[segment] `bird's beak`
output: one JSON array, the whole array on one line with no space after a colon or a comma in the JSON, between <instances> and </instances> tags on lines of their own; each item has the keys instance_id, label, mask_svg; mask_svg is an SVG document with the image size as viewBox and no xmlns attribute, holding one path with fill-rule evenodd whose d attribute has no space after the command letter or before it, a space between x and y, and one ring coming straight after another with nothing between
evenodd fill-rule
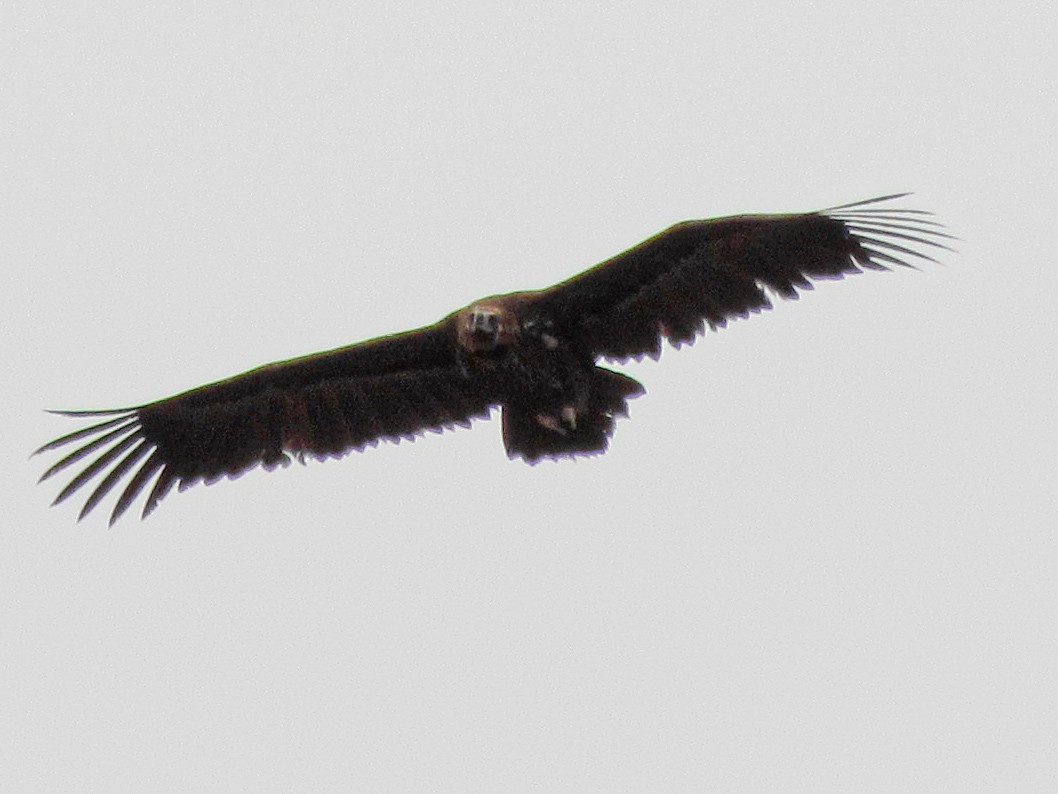
<instances>
[{"instance_id":1,"label":"bird's beak","mask_svg":"<svg viewBox=\"0 0 1058 794\"><path fill-rule=\"evenodd\" d=\"M477 346L482 349L490 349L496 346L499 340L501 325L499 316L493 312L475 311L469 316L468 329Z\"/></svg>"}]
</instances>

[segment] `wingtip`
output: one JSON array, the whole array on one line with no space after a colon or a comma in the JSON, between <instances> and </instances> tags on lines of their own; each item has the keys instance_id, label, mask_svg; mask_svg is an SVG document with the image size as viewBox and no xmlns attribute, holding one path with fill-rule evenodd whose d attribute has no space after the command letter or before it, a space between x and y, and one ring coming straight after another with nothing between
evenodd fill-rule
<instances>
[{"instance_id":1,"label":"wingtip","mask_svg":"<svg viewBox=\"0 0 1058 794\"><path fill-rule=\"evenodd\" d=\"M45 413L69 417L102 416L124 414L133 412L139 410L139 406L110 409L44 409Z\"/></svg>"},{"instance_id":2,"label":"wingtip","mask_svg":"<svg viewBox=\"0 0 1058 794\"><path fill-rule=\"evenodd\" d=\"M826 213L834 211L869 205L902 198L913 195L914 191L905 191L871 198L829 207L828 207L817 212Z\"/></svg>"}]
</instances>

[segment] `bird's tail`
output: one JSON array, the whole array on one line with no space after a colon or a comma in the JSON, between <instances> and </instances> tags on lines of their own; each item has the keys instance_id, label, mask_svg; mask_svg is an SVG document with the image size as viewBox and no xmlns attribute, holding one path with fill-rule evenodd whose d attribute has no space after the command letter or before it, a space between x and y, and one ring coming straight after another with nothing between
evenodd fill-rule
<instances>
[{"instance_id":1,"label":"bird's tail","mask_svg":"<svg viewBox=\"0 0 1058 794\"><path fill-rule=\"evenodd\" d=\"M627 401L644 393L642 385L628 376L599 367L594 366L586 410L579 410L574 404L545 407L505 403L502 408L502 425L505 447L510 458L521 458L532 465L544 457L555 459L566 456L592 455L605 452L614 429L615 418L628 415Z\"/></svg>"}]
</instances>

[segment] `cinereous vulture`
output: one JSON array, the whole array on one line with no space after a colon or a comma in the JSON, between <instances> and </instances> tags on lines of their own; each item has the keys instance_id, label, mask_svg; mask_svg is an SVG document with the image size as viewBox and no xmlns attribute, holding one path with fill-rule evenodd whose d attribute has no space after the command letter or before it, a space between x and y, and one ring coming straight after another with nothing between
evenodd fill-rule
<instances>
[{"instance_id":1,"label":"cinereous vulture","mask_svg":"<svg viewBox=\"0 0 1058 794\"><path fill-rule=\"evenodd\" d=\"M917 258L934 260L924 252L949 237L928 213L886 203L908 194L897 194L802 214L748 215L682 222L582 273L547 289L483 298L429 326L265 366L146 405L105 411L54 411L73 418L103 417L101 421L45 444L38 453L75 446L41 476L46 480L91 457L54 500L62 502L95 478L101 478L79 513L82 519L114 487L124 484L110 517L111 525L150 484L141 516L148 515L171 488L235 477L260 463L268 470L289 463L290 456L323 459L377 444L469 424L499 406L507 455L533 464L541 459L598 454L606 451L616 418L627 414L627 401L645 391L634 379L596 364L599 359L658 358L664 339L676 347L728 322L770 308L769 292L788 299L811 287L810 279L836 279L865 269L885 270Z\"/></svg>"}]
</instances>

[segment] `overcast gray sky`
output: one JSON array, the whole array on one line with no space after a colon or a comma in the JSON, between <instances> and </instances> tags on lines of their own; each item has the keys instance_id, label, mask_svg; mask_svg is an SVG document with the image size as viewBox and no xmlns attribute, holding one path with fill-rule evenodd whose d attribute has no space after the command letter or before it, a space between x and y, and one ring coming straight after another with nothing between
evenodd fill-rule
<instances>
[{"instance_id":1,"label":"overcast gray sky","mask_svg":"<svg viewBox=\"0 0 1058 794\"><path fill-rule=\"evenodd\" d=\"M4 264L4 530L0 535L0 787L5 790L774 791L1053 791L1058 785L1058 602L1055 290L1056 122L1055 13L1049 4L646 4L522 4L512 11L476 4L191 4L5 4L0 25L0 256ZM604 458L531 467L505 459L497 423L171 495L145 524L131 516L108 531L103 510L76 526L76 503L48 510L59 484L33 485L48 461L25 458L34 447L77 426L40 409L137 405L271 361L428 323L481 295L550 285L684 218L806 210L904 190L964 239L942 265L840 281L629 371L647 386Z\"/></svg>"}]
</instances>

